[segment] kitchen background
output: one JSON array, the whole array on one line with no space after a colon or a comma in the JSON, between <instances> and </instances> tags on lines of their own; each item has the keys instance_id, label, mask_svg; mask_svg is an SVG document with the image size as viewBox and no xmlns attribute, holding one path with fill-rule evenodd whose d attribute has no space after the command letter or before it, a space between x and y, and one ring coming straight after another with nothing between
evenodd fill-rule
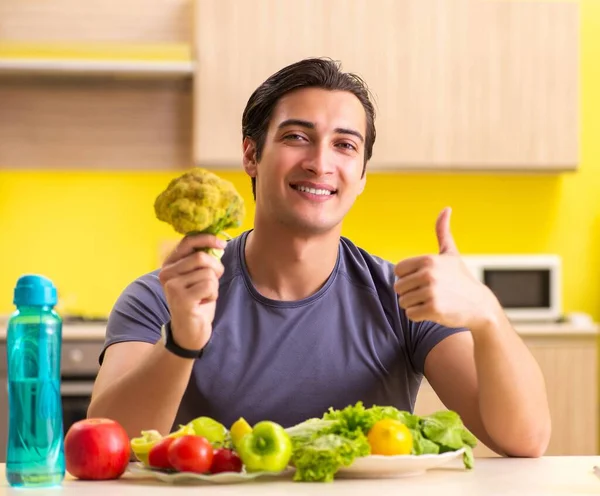
<instances>
[{"instance_id":1,"label":"kitchen background","mask_svg":"<svg viewBox=\"0 0 600 496\"><path fill-rule=\"evenodd\" d=\"M217 147L232 141L210 135L227 121L236 140L240 117L229 102L206 93L222 74L224 92L236 81L235 63L262 52L232 54L222 73L198 70L195 75L186 73L185 65L204 47L205 60L213 61L227 41L214 42L214 53L205 47L221 28L202 24L211 15L229 19L227 9L236 6L246 10L259 3L263 11L285 20L285 10L271 1L242 2L198 0L196 7L182 0L161 0L150 7L140 0L116 2L57 0L51 7L40 1L5 0L0 8L0 316L12 312L12 291L17 278L24 273L43 273L58 286L63 314L105 319L123 288L140 275L157 268L166 249L178 240L170 227L154 218L153 201L170 179L195 162L208 167L226 162L220 150L209 150L212 139ZM578 51L564 65L578 67L578 118L549 114L556 137L576 135L579 149L574 161L554 170L522 162L516 170L501 171L496 167L443 163L436 166L407 167L392 163L393 135L375 143L374 159L382 148L388 163L368 171L367 188L344 222L343 234L373 253L393 261L437 250L434 226L439 210L448 205L453 208L452 231L462 253L527 254L550 253L561 255L563 267L563 308L565 313L583 312L600 322L600 40L600 0L583 0L575 2L579 7ZM92 61L127 60L132 55L159 65L167 60L184 67L172 77L141 77L133 64L131 74L96 78L84 73L55 78L38 74L44 70L10 66L13 60L78 59L83 55ZM236 185L248 203L248 215L241 229L229 231L232 236L253 225L251 183L236 160L217 171ZM363 25L357 13L366 12L364 1L338 4L340 15L354 16L352 30L377 29ZM593 389L591 409L586 419L597 419L596 379L586 376L591 369L596 376L595 349L592 364L578 377ZM144 28L159 18L159 8L169 9L162 26L143 40ZM315 0L293 5L305 14L321 3ZM243 29L239 15L220 36ZM277 57L273 67L281 67L283 41L275 39ZM581 437L597 437L596 426L584 425ZM447 8L450 2L425 1L429 8ZM271 72L252 74L252 87ZM415 115L399 116L408 128ZM548 30L546 42L562 44ZM169 33L166 24L184 26ZM380 109L385 115L386 99L382 98ZM250 39L240 35L241 48ZM243 101L251 94L244 88ZM228 156L238 156L236 147ZM277 29L273 36L286 34Z\"/></svg>"}]
</instances>

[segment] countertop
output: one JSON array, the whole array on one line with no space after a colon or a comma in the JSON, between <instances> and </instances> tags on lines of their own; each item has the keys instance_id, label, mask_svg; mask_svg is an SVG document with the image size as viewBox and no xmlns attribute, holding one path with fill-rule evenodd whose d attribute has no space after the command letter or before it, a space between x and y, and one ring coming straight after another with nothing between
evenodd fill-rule
<instances>
[{"instance_id":1,"label":"countertop","mask_svg":"<svg viewBox=\"0 0 600 496\"><path fill-rule=\"evenodd\" d=\"M346 496L372 494L379 496L409 494L417 495L436 494L447 496L525 495L532 496L600 494L600 480L594 475L593 467L600 464L600 457L572 457L546 457L535 459L477 458L473 471L466 471L458 461L420 475L394 479L339 479L331 483L300 483L289 480L290 476L280 479L259 479L249 482L221 485L202 482L198 485L180 484L174 486L160 481L134 478L126 473L121 479L110 481L77 481L68 476L62 487L56 490L28 490L27 494L59 494L83 496L105 496L109 494L128 496L179 494L225 495L242 494L246 495L323 494ZM13 489L7 485L4 474L4 465L0 465L0 496L26 494L22 490Z\"/></svg>"},{"instance_id":2,"label":"countertop","mask_svg":"<svg viewBox=\"0 0 600 496\"><path fill-rule=\"evenodd\" d=\"M78 341L104 341L105 335L106 323L64 323L62 330L63 340ZM6 332L7 324L5 323L0 324L0 341L4 341L6 338Z\"/></svg>"}]
</instances>

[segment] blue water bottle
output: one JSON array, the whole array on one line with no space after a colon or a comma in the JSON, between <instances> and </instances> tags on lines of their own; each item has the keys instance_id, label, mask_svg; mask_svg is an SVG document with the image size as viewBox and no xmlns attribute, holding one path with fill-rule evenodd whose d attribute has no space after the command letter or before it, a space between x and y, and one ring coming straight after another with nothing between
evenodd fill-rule
<instances>
[{"instance_id":1,"label":"blue water bottle","mask_svg":"<svg viewBox=\"0 0 600 496\"><path fill-rule=\"evenodd\" d=\"M9 416L6 467L6 479L11 486L22 487L47 487L61 485L65 475L63 423L60 389L60 373L62 330L62 320L53 308L57 301L57 291L50 279L37 275L25 275L18 279L14 292L14 303L18 309L10 316L7 331L7 353Z\"/></svg>"}]
</instances>

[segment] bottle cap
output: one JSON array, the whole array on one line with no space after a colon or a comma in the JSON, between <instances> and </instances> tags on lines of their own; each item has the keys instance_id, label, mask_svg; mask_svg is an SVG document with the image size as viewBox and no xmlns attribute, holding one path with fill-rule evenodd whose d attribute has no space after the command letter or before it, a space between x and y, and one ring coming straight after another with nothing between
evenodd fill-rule
<instances>
[{"instance_id":1,"label":"bottle cap","mask_svg":"<svg viewBox=\"0 0 600 496\"><path fill-rule=\"evenodd\" d=\"M22 276L18 279L14 292L14 296L13 303L17 306L54 306L57 302L57 292L56 288L50 279L40 275L31 274Z\"/></svg>"}]
</instances>

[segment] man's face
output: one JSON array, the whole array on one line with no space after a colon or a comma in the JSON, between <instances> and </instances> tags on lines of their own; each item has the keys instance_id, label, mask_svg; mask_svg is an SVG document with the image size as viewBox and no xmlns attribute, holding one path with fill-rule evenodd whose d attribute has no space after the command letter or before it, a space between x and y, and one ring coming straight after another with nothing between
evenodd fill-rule
<instances>
[{"instance_id":1,"label":"man's face","mask_svg":"<svg viewBox=\"0 0 600 496\"><path fill-rule=\"evenodd\" d=\"M249 166L246 159L245 163L248 174L257 176L257 216L295 228L306 234L323 233L339 225L364 187L366 179L362 175L364 160L364 140L366 133L366 115L362 104L352 93L341 91L331 91L318 88L306 88L289 93L281 98L272 115L260 162Z\"/></svg>"}]
</instances>

